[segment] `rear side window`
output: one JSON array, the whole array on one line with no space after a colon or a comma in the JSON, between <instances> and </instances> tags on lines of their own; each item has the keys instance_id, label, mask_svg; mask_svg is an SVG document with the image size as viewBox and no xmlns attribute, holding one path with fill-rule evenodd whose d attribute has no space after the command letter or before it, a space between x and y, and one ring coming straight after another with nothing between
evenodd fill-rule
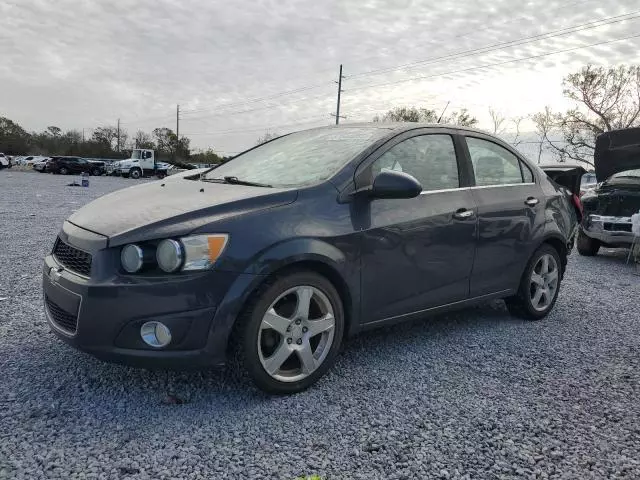
<instances>
[{"instance_id":1,"label":"rear side window","mask_svg":"<svg viewBox=\"0 0 640 480\"><path fill-rule=\"evenodd\" d=\"M410 174L420 182L424 191L442 190L460 187L456 156L452 136L444 134L428 134L409 138L393 146L373 163L372 168L373 177L384 170L392 170L404 172Z\"/></svg>"},{"instance_id":2,"label":"rear side window","mask_svg":"<svg viewBox=\"0 0 640 480\"><path fill-rule=\"evenodd\" d=\"M523 172L521 171L520 160L513 154L506 149L492 142L482 139L471 137L466 137L466 139L474 170L476 183L477 186L505 185L512 184L523 183ZM533 182L533 174L529 170L525 176L528 176L527 182Z\"/></svg>"},{"instance_id":3,"label":"rear side window","mask_svg":"<svg viewBox=\"0 0 640 480\"><path fill-rule=\"evenodd\" d=\"M520 162L525 183L534 183L534 176L532 171L526 164L521 161Z\"/></svg>"}]
</instances>

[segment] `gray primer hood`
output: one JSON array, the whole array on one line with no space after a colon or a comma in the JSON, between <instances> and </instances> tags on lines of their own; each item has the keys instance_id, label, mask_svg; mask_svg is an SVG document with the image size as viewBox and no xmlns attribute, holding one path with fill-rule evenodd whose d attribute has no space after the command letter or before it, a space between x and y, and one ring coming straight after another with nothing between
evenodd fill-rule
<instances>
[{"instance_id":1,"label":"gray primer hood","mask_svg":"<svg viewBox=\"0 0 640 480\"><path fill-rule=\"evenodd\" d=\"M297 190L208 183L184 179L176 179L172 181L156 181L123 189L106 195L95 200L77 211L68 218L68 222L85 229L109 237L109 245L114 246L133 241L139 241L186 234L206 224L237 215L292 203L297 198Z\"/></svg>"}]
</instances>

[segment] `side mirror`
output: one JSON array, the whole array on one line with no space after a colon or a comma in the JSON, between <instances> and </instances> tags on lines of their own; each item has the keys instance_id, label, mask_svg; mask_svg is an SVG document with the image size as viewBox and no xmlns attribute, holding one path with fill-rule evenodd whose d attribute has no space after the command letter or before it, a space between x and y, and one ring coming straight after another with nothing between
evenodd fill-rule
<instances>
[{"instance_id":1,"label":"side mirror","mask_svg":"<svg viewBox=\"0 0 640 480\"><path fill-rule=\"evenodd\" d=\"M422 187L419 181L409 174L397 171L381 171L374 179L372 188L369 195L373 198L386 199L394 199L413 198L419 195L422 191Z\"/></svg>"}]
</instances>

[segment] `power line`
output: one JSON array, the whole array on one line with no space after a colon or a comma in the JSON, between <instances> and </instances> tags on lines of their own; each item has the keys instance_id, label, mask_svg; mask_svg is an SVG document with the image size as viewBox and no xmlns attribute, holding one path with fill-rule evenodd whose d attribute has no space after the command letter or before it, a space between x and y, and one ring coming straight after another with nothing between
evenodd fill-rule
<instances>
[{"instance_id":1,"label":"power line","mask_svg":"<svg viewBox=\"0 0 640 480\"><path fill-rule=\"evenodd\" d=\"M499 26L515 23L519 20L531 18L526 15L522 15L515 17L511 17L502 21L489 24L481 28L469 28L470 31L465 33L453 35L447 35L442 37L438 31L434 32L433 36L441 40L451 40L466 37L484 31L493 29ZM547 13L569 7L594 1L595 0L581 0L577 1L571 1L546 10L544 11ZM376 59L379 57L368 57L368 58L356 60L353 62L356 64L360 63L364 60ZM511 12L519 12L523 10L520 6L518 9L508 11L507 14ZM483 21L489 19L489 17L484 17Z\"/></svg>"},{"instance_id":2,"label":"power line","mask_svg":"<svg viewBox=\"0 0 640 480\"><path fill-rule=\"evenodd\" d=\"M294 89L276 93L266 96L236 102L214 105L207 107L199 107L189 110L183 111L186 115L214 109L223 109L237 107L272 99L278 98L282 96L290 95L310 90L328 85L330 85L329 81L324 83L301 87Z\"/></svg>"},{"instance_id":3,"label":"power line","mask_svg":"<svg viewBox=\"0 0 640 480\"><path fill-rule=\"evenodd\" d=\"M640 16L631 17L629 16L639 12L631 12L627 14L569 27L556 31L515 40L504 42L506 46L510 47L522 44L535 42L582 31L640 17ZM420 63L443 61L455 57L462 58L487 53L490 51L501 50L496 44L487 46L421 61ZM266 109L277 108L283 106L283 103L276 105L267 105L235 112L219 112L215 114L198 117L189 117L189 120L202 119L207 119L219 116L229 116L249 113ZM389 82L368 86L357 86L351 89L353 91L376 86L381 86L410 81L415 79L430 78L434 76L428 76L415 77L398 81ZM327 98L324 94L304 98L305 102L311 100L318 98ZM291 99L284 102L284 104L299 101L301 99ZM586 48L597 44L584 46L578 48ZM372 72L366 72L358 75L362 76ZM537 56L533 56L522 59L533 58L537 58ZM353 78L357 75L351 75L347 78ZM556 52L561 53L572 49ZM253 99L253 101L264 100L262 99ZM403 66L397 66L396 68L403 68ZM437 74L435 76L440 76L444 74ZM597 22L599 25L592 25ZM624 16L629 18L619 18ZM420 62L414 62L415 65ZM570 29L574 30L567 32ZM450 73L457 73L457 71Z\"/></svg>"},{"instance_id":4,"label":"power line","mask_svg":"<svg viewBox=\"0 0 640 480\"><path fill-rule=\"evenodd\" d=\"M640 15L636 15L640 10L636 10L625 14L576 25L545 33L508 41L500 42L482 47L478 47L460 52L449 54L395 66L372 70L355 74L349 76L350 79L379 74L429 64L438 63L444 60L448 60L467 57L521 45L558 37L595 28L638 18L640 18Z\"/></svg>"},{"instance_id":5,"label":"power line","mask_svg":"<svg viewBox=\"0 0 640 480\"><path fill-rule=\"evenodd\" d=\"M202 135L207 135L211 136L220 135L225 135L233 133L239 133L265 130L265 131L281 129L281 128L292 127L313 123L318 123L321 117L324 118L329 118L325 115L317 115L312 117L302 118L295 122L287 124L273 125L267 125L260 127L236 129L207 132L186 133L185 135L193 136ZM304 121L309 120L311 121Z\"/></svg>"},{"instance_id":6,"label":"power line","mask_svg":"<svg viewBox=\"0 0 640 480\"><path fill-rule=\"evenodd\" d=\"M413 68L420 65L430 64L482 54L502 49L557 37L637 18L640 16L632 16L640 11L629 12L629 13L568 27L554 31L495 44L409 63L350 75L349 78L357 78L370 75L374 75L406 68ZM323 84L310 85L244 101L223 104L213 107L219 110L236 106L246 105L314 89L329 84L324 82ZM212 108L199 108L181 112L184 120L186 114L190 120L205 119L225 115L234 115L252 112L282 106L283 101L276 105L269 105L233 112L219 111L215 114L196 117L188 116L196 113L206 111ZM166 119L170 115L134 120L123 124L138 124L157 119ZM324 94L303 98L307 101L318 98L326 98ZM288 103L302 100L296 98L283 103ZM354 87L355 90L369 87Z\"/></svg>"},{"instance_id":7,"label":"power line","mask_svg":"<svg viewBox=\"0 0 640 480\"><path fill-rule=\"evenodd\" d=\"M208 107L198 107L188 110L183 110L183 115L189 115L195 113L217 109L223 109L246 105L297 93L329 85L331 82L325 82L318 84L305 86L261 97L235 102L228 103L224 104L212 105ZM423 61L392 67L364 72L358 74L350 75L349 78L364 76L380 71L388 70L389 68L393 70L424 62ZM507 20L509 21L499 22L493 25L467 33L453 36L447 38L458 38L466 36L476 32L492 28L496 25L508 23L512 23L513 20ZM594 0L585 0L576 2L568 2L549 11L556 10L567 6L585 3ZM550 32L542 35L547 35L554 32ZM523 16L519 18L527 18ZM591 23L602 21L600 20Z\"/></svg>"},{"instance_id":8,"label":"power line","mask_svg":"<svg viewBox=\"0 0 640 480\"><path fill-rule=\"evenodd\" d=\"M367 85L353 88L350 90L362 90L372 88L397 84L419 80L444 76L456 73L460 73L495 66L499 66L527 60L541 58L567 52L608 44L640 37L640 35L632 35L626 37L610 40L598 42L586 45L559 50L551 52L498 62L490 63L482 65L444 72L436 74L415 77L400 80Z\"/></svg>"}]
</instances>

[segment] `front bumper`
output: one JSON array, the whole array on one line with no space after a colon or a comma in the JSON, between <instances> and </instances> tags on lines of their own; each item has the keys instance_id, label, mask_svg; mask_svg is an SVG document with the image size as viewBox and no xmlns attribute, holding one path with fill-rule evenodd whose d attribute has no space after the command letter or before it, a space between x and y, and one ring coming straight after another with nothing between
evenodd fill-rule
<instances>
[{"instance_id":1,"label":"front bumper","mask_svg":"<svg viewBox=\"0 0 640 480\"><path fill-rule=\"evenodd\" d=\"M631 230L631 217L624 217L606 216L591 214L585 217L582 227L585 234L589 237L598 240L604 244L616 247L629 247L633 243L634 235Z\"/></svg>"},{"instance_id":2,"label":"front bumper","mask_svg":"<svg viewBox=\"0 0 640 480\"><path fill-rule=\"evenodd\" d=\"M115 275L109 278L91 279L76 274L63 267L53 255L45 257L43 272L43 289L46 317L54 333L68 344L104 360L147 368L197 368L220 365L225 362L226 342L218 341L212 333L218 306L239 274L211 271L196 274L138 278L133 276ZM150 320L162 321L172 332L172 341L166 348L156 349L144 343L140 335L140 326Z\"/></svg>"}]
</instances>

